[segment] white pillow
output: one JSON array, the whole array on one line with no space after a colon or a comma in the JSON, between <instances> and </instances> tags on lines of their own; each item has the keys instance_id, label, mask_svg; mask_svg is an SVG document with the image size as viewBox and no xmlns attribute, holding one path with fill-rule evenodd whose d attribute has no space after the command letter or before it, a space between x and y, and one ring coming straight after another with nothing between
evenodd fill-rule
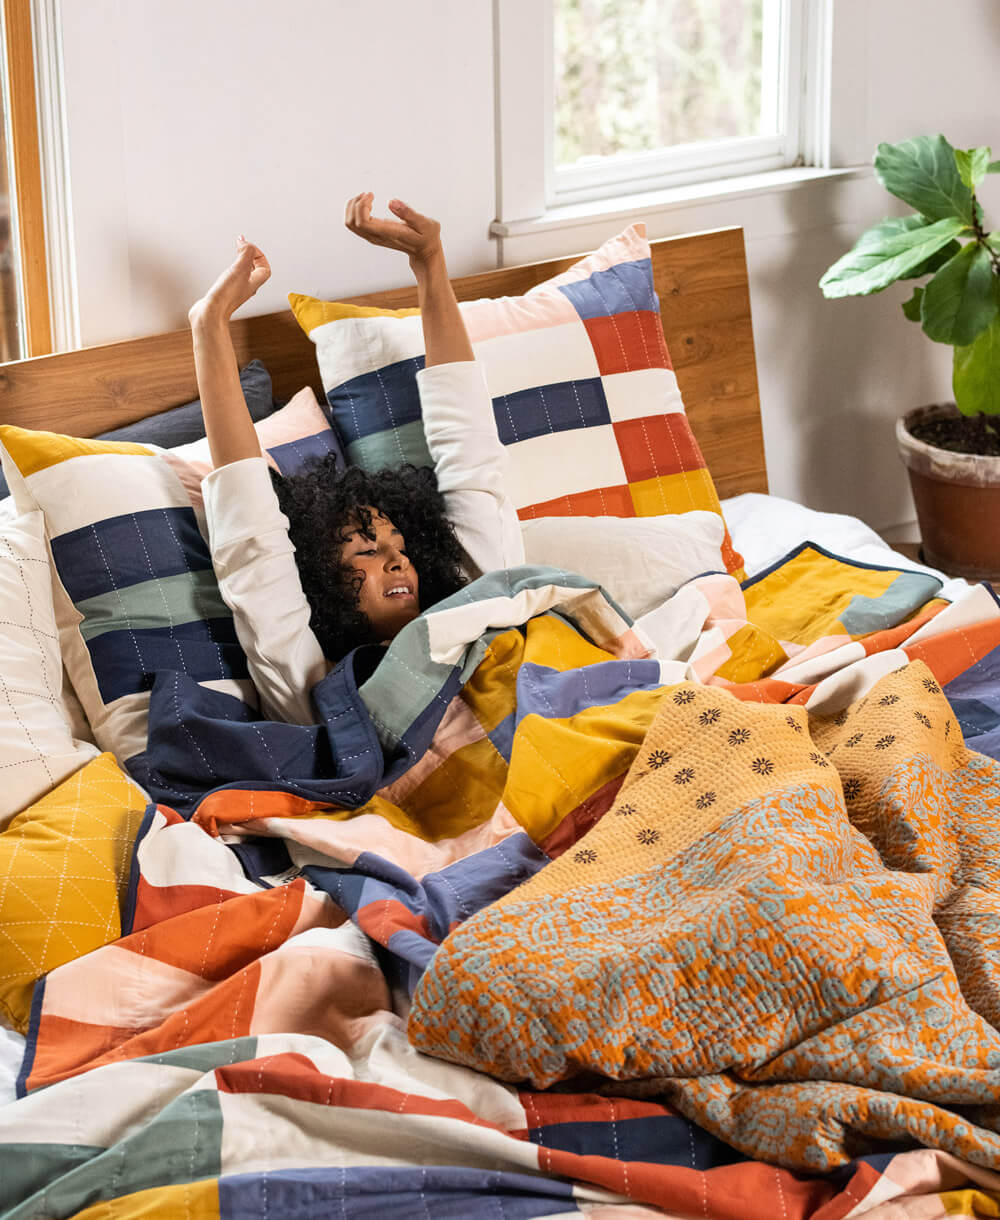
<instances>
[{"instance_id":1,"label":"white pillow","mask_svg":"<svg viewBox=\"0 0 1000 1220\"><path fill-rule=\"evenodd\" d=\"M707 572L726 572L721 550L725 529L722 518L715 512L693 511L689 513L625 518L569 516L537 518L520 522L527 564L552 566L575 571L599 583L633 620L662 603L689 579Z\"/></svg>"},{"instance_id":2,"label":"white pillow","mask_svg":"<svg viewBox=\"0 0 1000 1220\"><path fill-rule=\"evenodd\" d=\"M63 668L53 607L52 582L43 513L35 510L11 521L0 521L0 830L16 814L66 779L99 753L95 746L75 738L63 699Z\"/></svg>"}]
</instances>

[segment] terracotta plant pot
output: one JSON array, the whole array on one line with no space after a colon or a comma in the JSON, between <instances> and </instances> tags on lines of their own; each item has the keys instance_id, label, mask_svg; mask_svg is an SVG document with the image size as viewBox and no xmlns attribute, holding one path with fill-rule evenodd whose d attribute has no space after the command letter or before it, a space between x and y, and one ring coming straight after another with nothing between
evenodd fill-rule
<instances>
[{"instance_id":1,"label":"terracotta plant pot","mask_svg":"<svg viewBox=\"0 0 1000 1220\"><path fill-rule=\"evenodd\" d=\"M922 540L923 557L925 562L952 575L987 581L1000 579L1000 458L951 452L918 440L908 430L910 426L927 420L958 416L957 407L949 403L922 407L912 410L896 422L896 436L902 458L908 469Z\"/></svg>"}]
</instances>

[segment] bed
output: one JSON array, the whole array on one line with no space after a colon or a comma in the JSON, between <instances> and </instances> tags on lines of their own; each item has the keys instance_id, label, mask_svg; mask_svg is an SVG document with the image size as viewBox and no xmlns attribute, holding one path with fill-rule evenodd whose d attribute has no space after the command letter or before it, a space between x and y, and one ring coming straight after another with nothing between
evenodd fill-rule
<instances>
[{"instance_id":1,"label":"bed","mask_svg":"<svg viewBox=\"0 0 1000 1220\"><path fill-rule=\"evenodd\" d=\"M471 586L405 630L379 662L335 669L315 695L317 727L277 725L260 717L230 629L180 621L183 598L214 606L209 562L156 568L157 607L132 599L121 638L127 580L100 585L95 569L116 570L127 535L95 525L107 497L151 549L146 517L198 535L203 443L164 454L139 442L87 442L196 397L189 334L179 332L6 365L0 438L19 516L3 524L0 571L28 616L3 624L19 648L0 668L13 719L34 746L12 775L0 844L0 1198L4 1216L685 1216L760 1218L993 1214L1000 1198L1000 998L993 951L1000 913L995 814L1000 786L1000 609L991 590L947 578L890 550L865 524L768 496L742 232L729 229L642 244L633 232L618 263L559 260L455 281L492 384L523 357L509 311L542 300L545 328L582 320L611 412L586 435L617 438L626 481L557 468L569 423L528 437L518 387L498 390L516 442L540 446L515 476L525 531L569 507L582 522L625 496L637 523L688 515L714 531L716 561L703 567L692 534L670 544L690 568L647 605L659 568L598 583L558 555ZM232 327L239 361L263 360L286 414L261 439L278 468L339 443L353 462L421 441L405 390L378 428L355 427L359 394L413 363L414 292L401 290L248 319ZM655 427L619 391L662 393L666 382L684 401ZM141 690L120 640L165 640L174 661L145 663ZM661 359L650 314L632 265L648 261L666 344ZM347 345L347 373L333 386L321 343ZM639 535L624 532L599 544L637 555ZM358 345L377 351L372 367L351 362ZM219 657L217 677L196 669L207 651ZM680 465L656 466L656 447Z\"/></svg>"}]
</instances>

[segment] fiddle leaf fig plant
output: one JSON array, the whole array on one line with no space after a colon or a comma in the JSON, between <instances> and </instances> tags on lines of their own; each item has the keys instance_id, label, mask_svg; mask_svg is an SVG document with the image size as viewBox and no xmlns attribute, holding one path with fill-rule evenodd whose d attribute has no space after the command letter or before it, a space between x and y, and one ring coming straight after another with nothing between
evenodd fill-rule
<instances>
[{"instance_id":1,"label":"fiddle leaf fig plant","mask_svg":"<svg viewBox=\"0 0 1000 1220\"><path fill-rule=\"evenodd\" d=\"M925 280L902 306L905 317L920 324L930 339L954 347L953 388L958 409L967 416L1000 415L1000 232L987 232L976 190L987 174L1000 172L1000 161L991 160L991 148L954 149L942 135L927 135L895 144L879 144L874 160L875 173L884 188L915 210L913 215L883 220L863 233L853 248L826 271L819 284L826 298L873 294L900 280Z\"/></svg>"}]
</instances>

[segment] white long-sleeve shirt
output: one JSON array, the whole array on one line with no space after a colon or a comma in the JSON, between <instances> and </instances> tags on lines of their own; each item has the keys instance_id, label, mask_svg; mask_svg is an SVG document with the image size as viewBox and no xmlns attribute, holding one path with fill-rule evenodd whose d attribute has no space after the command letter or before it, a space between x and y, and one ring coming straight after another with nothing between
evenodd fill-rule
<instances>
[{"instance_id":1,"label":"white long-sleeve shirt","mask_svg":"<svg viewBox=\"0 0 1000 1220\"><path fill-rule=\"evenodd\" d=\"M301 586L286 516L280 511L264 458L250 458L223 466L206 476L202 484L212 558L222 597L233 613L237 636L248 658L249 672L261 698L261 709L268 717L302 725L316 723L309 692L331 667L309 625L311 611ZM425 432L446 514L456 531L469 577L524 563L524 549L516 513L503 488L504 449L497 436L490 397L478 362L459 362L425 368L417 376Z\"/></svg>"}]
</instances>

